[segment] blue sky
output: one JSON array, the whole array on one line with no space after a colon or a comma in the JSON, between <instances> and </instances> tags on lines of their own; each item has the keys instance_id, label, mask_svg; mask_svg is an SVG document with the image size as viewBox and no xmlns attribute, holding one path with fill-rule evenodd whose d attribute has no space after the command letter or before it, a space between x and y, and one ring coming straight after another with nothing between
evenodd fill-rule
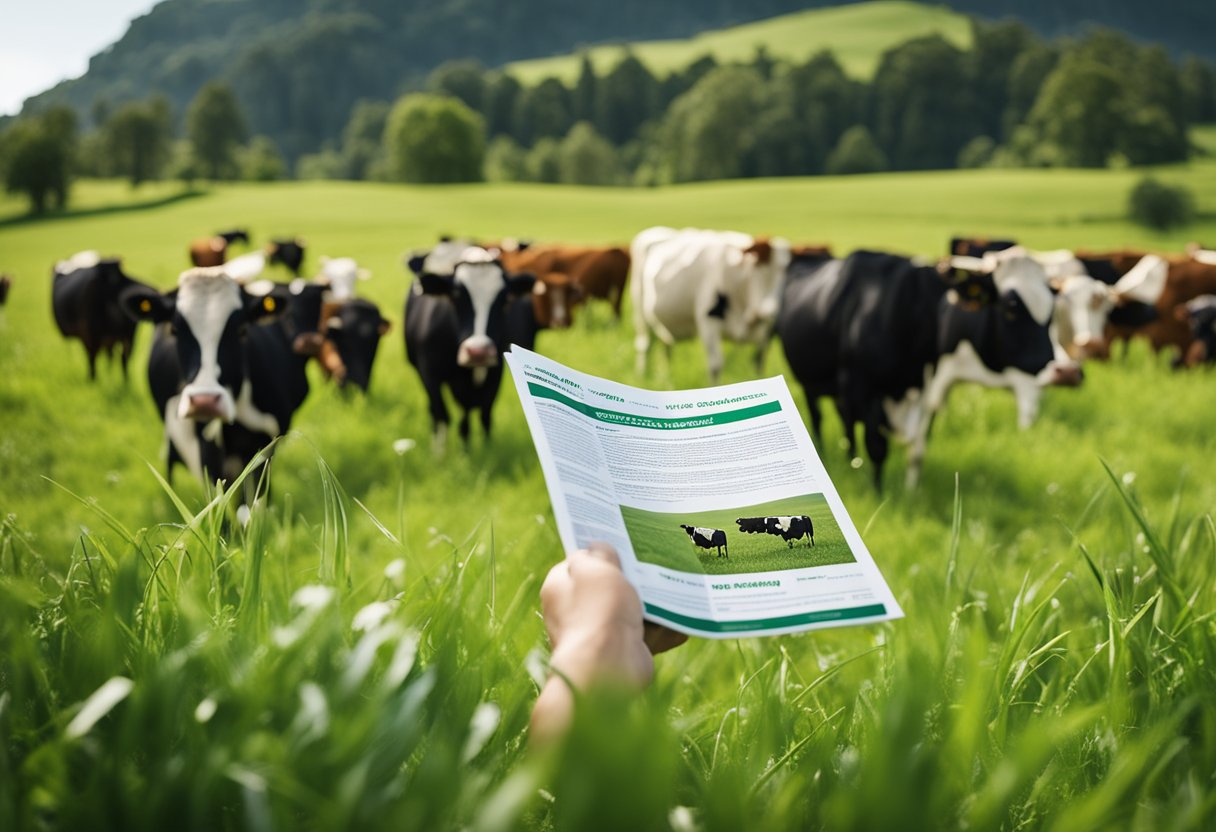
<instances>
[{"instance_id":1,"label":"blue sky","mask_svg":"<svg viewBox=\"0 0 1216 832\"><path fill-rule=\"evenodd\" d=\"M131 20L149 10L159 0L18 0L4 5L4 21L0 28L0 114L16 114L25 98L44 90L61 80L79 76L86 70L89 58L120 38Z\"/></svg>"}]
</instances>

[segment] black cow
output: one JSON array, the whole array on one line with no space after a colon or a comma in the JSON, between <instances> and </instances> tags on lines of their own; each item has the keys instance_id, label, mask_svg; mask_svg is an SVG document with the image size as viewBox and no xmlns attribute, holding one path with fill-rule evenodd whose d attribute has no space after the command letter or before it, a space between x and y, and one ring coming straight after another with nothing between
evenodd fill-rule
<instances>
[{"instance_id":1,"label":"black cow","mask_svg":"<svg viewBox=\"0 0 1216 832\"><path fill-rule=\"evenodd\" d=\"M962 380L1012 389L1017 399L1020 426L1029 427L1037 413L1042 384L1079 384L1081 374L1048 332L1054 302L1043 271L1033 260L1021 256L1001 259L992 275L959 274L959 268L922 266L897 255L858 251L845 260L791 267L776 328L792 371L804 387L815 437L822 443L818 397L834 396L853 455L856 423L863 423L865 447L874 465L874 484L881 489L882 467L888 452L888 434L893 432L910 443L908 484L916 483L933 414L941 408L952 385Z\"/></svg>"},{"instance_id":2,"label":"black cow","mask_svg":"<svg viewBox=\"0 0 1216 832\"><path fill-rule=\"evenodd\" d=\"M369 387L371 373L381 337L389 331L391 323L383 318L378 307L367 299L355 298L323 306L321 326L325 338L318 355L319 362L329 375L342 387L351 384L366 393Z\"/></svg>"},{"instance_id":3,"label":"black cow","mask_svg":"<svg viewBox=\"0 0 1216 832\"><path fill-rule=\"evenodd\" d=\"M1016 246L1017 242L1009 240L990 240L983 238L963 238L955 237L950 240L949 254L953 256L981 257L986 253L1002 251Z\"/></svg>"},{"instance_id":4,"label":"black cow","mask_svg":"<svg viewBox=\"0 0 1216 832\"><path fill-rule=\"evenodd\" d=\"M1175 308L1175 316L1189 324L1193 341L1182 358L1182 362L1185 366L1192 367L1203 364L1216 362L1216 295L1207 294L1197 297Z\"/></svg>"},{"instance_id":5,"label":"black cow","mask_svg":"<svg viewBox=\"0 0 1216 832\"><path fill-rule=\"evenodd\" d=\"M12 283L12 278L8 275L0 275L0 306L4 306L7 301Z\"/></svg>"},{"instance_id":6,"label":"black cow","mask_svg":"<svg viewBox=\"0 0 1216 832\"><path fill-rule=\"evenodd\" d=\"M294 310L312 303L311 291L294 294L278 284L267 294L253 295L217 267L184 272L176 289L164 295L146 286L125 291L122 303L133 318L172 326L158 326L149 361L149 386L164 423L169 450L168 465L170 476L175 462L182 462L205 483L220 479L231 481L276 437L285 433L309 390L305 368L308 339L294 329ZM248 504L256 492L257 484L247 480L244 504ZM301 314L302 319L316 321L320 315ZM315 287L318 299L323 287Z\"/></svg>"},{"instance_id":7,"label":"black cow","mask_svg":"<svg viewBox=\"0 0 1216 832\"><path fill-rule=\"evenodd\" d=\"M707 550L712 548L717 550L717 557L729 557L726 534L724 530L692 526L681 524L680 528L687 534L695 546Z\"/></svg>"},{"instance_id":8,"label":"black cow","mask_svg":"<svg viewBox=\"0 0 1216 832\"><path fill-rule=\"evenodd\" d=\"M228 245L238 241L247 245L251 242L248 231L244 229L233 229L227 231L217 232L216 237L223 238Z\"/></svg>"},{"instance_id":9,"label":"black cow","mask_svg":"<svg viewBox=\"0 0 1216 832\"><path fill-rule=\"evenodd\" d=\"M459 429L462 440L469 441L471 411L478 409L484 433L488 438L491 428L491 409L502 379L502 354L509 345L506 309L520 296L528 296L536 280L532 274L509 275L499 262L477 248L467 252L470 259L456 264L450 277L422 271L406 295L404 337L408 362L417 370L427 394L437 448L443 445L449 420L441 389L446 385L463 411Z\"/></svg>"},{"instance_id":10,"label":"black cow","mask_svg":"<svg viewBox=\"0 0 1216 832\"><path fill-rule=\"evenodd\" d=\"M810 517L804 516L777 516L742 518L736 520L741 532L751 534L761 533L779 536L787 542L787 548L792 548L794 541L805 537L809 539L809 546L815 547L813 524Z\"/></svg>"},{"instance_id":11,"label":"black cow","mask_svg":"<svg viewBox=\"0 0 1216 832\"><path fill-rule=\"evenodd\" d=\"M296 276L300 274L305 254L305 240L297 239L272 240L268 245L266 251L269 264L282 264Z\"/></svg>"},{"instance_id":12,"label":"black cow","mask_svg":"<svg viewBox=\"0 0 1216 832\"><path fill-rule=\"evenodd\" d=\"M88 359L89 379L96 380L96 356L103 351L112 359L115 346L120 347L120 357L124 380L128 378L128 366L136 331L136 323L123 310L119 297L127 290L137 288L153 290L123 273L119 259L102 259L94 252L82 252L56 265L53 270L52 289L52 309L56 324L65 338L78 338L84 345Z\"/></svg>"}]
</instances>

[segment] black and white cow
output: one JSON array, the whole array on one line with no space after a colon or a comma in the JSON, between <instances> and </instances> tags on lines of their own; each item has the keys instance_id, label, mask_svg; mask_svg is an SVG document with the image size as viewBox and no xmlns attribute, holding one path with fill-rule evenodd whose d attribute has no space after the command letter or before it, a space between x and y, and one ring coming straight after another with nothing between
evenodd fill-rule
<instances>
[{"instance_id":1,"label":"black and white cow","mask_svg":"<svg viewBox=\"0 0 1216 832\"><path fill-rule=\"evenodd\" d=\"M58 263L53 267L52 290L52 309L56 324L65 338L77 338L83 343L87 355L90 380L96 380L96 357L104 350L112 359L114 347L119 347L124 381L128 376L128 366L136 331L136 323L123 310L119 296L133 288L152 289L123 273L120 259L103 259L94 251L84 251Z\"/></svg>"},{"instance_id":2,"label":"black and white cow","mask_svg":"<svg viewBox=\"0 0 1216 832\"><path fill-rule=\"evenodd\" d=\"M1035 420L1044 384L1080 384L1080 369L1064 353L1049 331L1054 301L1042 268L1029 257L1011 257L991 262L995 271L985 272L984 260L957 257L938 267L918 265L907 257L859 250L845 260L791 265L776 328L792 371L805 388L815 437L821 441L818 397L831 395L836 401L853 454L856 423L864 425L864 442L874 466L874 484L880 488L889 432L909 443L908 485L916 485L932 419L954 384L964 380L1012 390L1017 400L1019 425L1025 429Z\"/></svg>"},{"instance_id":3,"label":"black and white cow","mask_svg":"<svg viewBox=\"0 0 1216 832\"><path fill-rule=\"evenodd\" d=\"M729 558L726 534L724 530L702 527L697 527L681 524L680 528L687 534L695 546L702 549L716 549L718 558L724 557Z\"/></svg>"},{"instance_id":4,"label":"black and white cow","mask_svg":"<svg viewBox=\"0 0 1216 832\"><path fill-rule=\"evenodd\" d=\"M813 522L809 516L775 516L740 518L736 520L740 532L751 534L766 534L779 536L787 542L787 547L792 549L794 541L804 538L808 538L810 547L815 547Z\"/></svg>"},{"instance_id":5,"label":"black and white cow","mask_svg":"<svg viewBox=\"0 0 1216 832\"><path fill-rule=\"evenodd\" d=\"M984 238L972 238L956 237L951 239L948 253L952 256L981 257L985 254L992 252L999 252L1016 246L1017 242L1010 240L995 240Z\"/></svg>"},{"instance_id":6,"label":"black and white cow","mask_svg":"<svg viewBox=\"0 0 1216 832\"><path fill-rule=\"evenodd\" d=\"M408 362L417 370L427 394L437 448L443 446L450 417L441 390L446 385L463 411L459 429L463 441L469 439L471 410L478 410L485 435L490 435L492 406L502 380L502 355L509 345L508 309L517 298L529 296L536 279L532 274L511 275L505 272L500 262L483 249L469 248L454 266L451 276L429 273L421 268L425 259L411 262L420 273L408 292L405 307L404 338Z\"/></svg>"},{"instance_id":7,"label":"black and white cow","mask_svg":"<svg viewBox=\"0 0 1216 832\"><path fill-rule=\"evenodd\" d=\"M145 286L124 293L123 304L133 319L160 324L149 359L149 386L165 425L170 475L175 462L181 462L204 483L220 479L231 481L275 438L285 433L309 390L304 367L309 355L300 353L303 341L291 322L292 296L287 287L275 285L266 294L254 294L227 275L222 266L184 271L175 290L164 294ZM247 482L244 502L247 506L256 490L256 483Z\"/></svg>"},{"instance_id":8,"label":"black and white cow","mask_svg":"<svg viewBox=\"0 0 1216 832\"><path fill-rule=\"evenodd\" d=\"M369 390L370 379L380 340L391 329L391 323L383 317L375 304L365 299L353 298L336 303L326 303L322 309L321 331L324 337L318 356L319 363L340 386L353 385L365 393Z\"/></svg>"},{"instance_id":9,"label":"black and white cow","mask_svg":"<svg viewBox=\"0 0 1216 832\"><path fill-rule=\"evenodd\" d=\"M298 277L302 267L306 249L306 243L302 238L273 240L267 245L266 255L270 264L281 264Z\"/></svg>"},{"instance_id":10,"label":"black and white cow","mask_svg":"<svg viewBox=\"0 0 1216 832\"><path fill-rule=\"evenodd\" d=\"M1193 341L1182 357L1182 361L1185 366L1190 367L1216 362L1216 295L1202 295L1176 307L1175 316L1189 325Z\"/></svg>"},{"instance_id":11,"label":"black and white cow","mask_svg":"<svg viewBox=\"0 0 1216 832\"><path fill-rule=\"evenodd\" d=\"M227 244L231 245L236 242L240 242L246 245L250 243L249 232L245 229L233 229L225 231L219 232L214 236L224 239Z\"/></svg>"}]
</instances>

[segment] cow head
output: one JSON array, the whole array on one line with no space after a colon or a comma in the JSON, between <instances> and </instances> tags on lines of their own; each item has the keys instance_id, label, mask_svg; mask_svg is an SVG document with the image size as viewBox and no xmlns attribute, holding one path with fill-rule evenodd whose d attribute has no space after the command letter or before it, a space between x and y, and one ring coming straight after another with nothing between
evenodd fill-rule
<instances>
[{"instance_id":1,"label":"cow head","mask_svg":"<svg viewBox=\"0 0 1216 832\"><path fill-rule=\"evenodd\" d=\"M585 299L582 290L566 273L550 272L539 277L533 285L532 296L535 318L538 328L564 329L572 326L574 307Z\"/></svg>"},{"instance_id":2,"label":"cow head","mask_svg":"<svg viewBox=\"0 0 1216 832\"><path fill-rule=\"evenodd\" d=\"M369 270L359 267L355 260L349 257L333 258L322 256L319 260L321 270L314 282L327 286L331 300L340 302L355 298L357 282L370 279L371 275Z\"/></svg>"},{"instance_id":3,"label":"cow head","mask_svg":"<svg viewBox=\"0 0 1216 832\"><path fill-rule=\"evenodd\" d=\"M1077 385L1082 378L1079 366L1066 355L1054 338L1052 323L1054 299L1043 267L1032 258L1020 253L1002 254L983 258L951 257L944 270L952 287L947 296L948 302L968 311L986 313L988 322L986 343L993 364L1002 369L1016 371L1033 377L1039 385L1052 384Z\"/></svg>"},{"instance_id":4,"label":"cow head","mask_svg":"<svg viewBox=\"0 0 1216 832\"><path fill-rule=\"evenodd\" d=\"M1061 341L1070 354L1080 359L1091 358L1106 359L1109 355L1109 348L1104 336L1107 324L1116 310L1131 304L1150 306L1155 303L1162 293L1168 273L1168 262L1155 255L1145 255L1113 285L1085 276L1070 276L1052 282L1057 292L1057 309Z\"/></svg>"},{"instance_id":5,"label":"cow head","mask_svg":"<svg viewBox=\"0 0 1216 832\"><path fill-rule=\"evenodd\" d=\"M1182 357L1183 364L1192 367L1216 360L1216 295L1202 295L1174 308L1174 314L1177 319L1188 324L1193 340Z\"/></svg>"},{"instance_id":6,"label":"cow head","mask_svg":"<svg viewBox=\"0 0 1216 832\"><path fill-rule=\"evenodd\" d=\"M743 259L748 272L747 287L747 305L746 324L751 329L764 331L771 327L778 313L783 282L792 258L790 242L781 238L757 238L749 247L743 250Z\"/></svg>"},{"instance_id":7,"label":"cow head","mask_svg":"<svg viewBox=\"0 0 1216 832\"><path fill-rule=\"evenodd\" d=\"M246 379L245 335L249 325L276 318L287 309L290 296L280 286L263 295L252 294L227 275L222 267L192 269L183 273L174 292L163 294L139 285L122 294L122 302L128 314L137 320L172 323L184 385L180 395L179 418L203 421L218 419L231 423L236 418L236 400Z\"/></svg>"},{"instance_id":8,"label":"cow head","mask_svg":"<svg viewBox=\"0 0 1216 832\"><path fill-rule=\"evenodd\" d=\"M482 369L497 366L505 346L505 307L509 295L531 292L537 279L532 274L508 275L500 263L478 248L465 253L470 256L480 253L475 259L456 263L451 277L425 273L417 279L422 293L448 296L455 305L458 341L457 363L460 367Z\"/></svg>"},{"instance_id":9,"label":"cow head","mask_svg":"<svg viewBox=\"0 0 1216 832\"><path fill-rule=\"evenodd\" d=\"M342 386L352 384L366 393L369 386L371 372L380 340L391 328L390 322L383 318L375 305L363 299L352 299L343 302L326 304L322 312L324 341L318 356L323 368Z\"/></svg>"},{"instance_id":10,"label":"cow head","mask_svg":"<svg viewBox=\"0 0 1216 832\"><path fill-rule=\"evenodd\" d=\"M294 274L299 275L302 267L306 249L306 242L302 238L273 240L266 246L266 254L270 264L282 264Z\"/></svg>"}]
</instances>

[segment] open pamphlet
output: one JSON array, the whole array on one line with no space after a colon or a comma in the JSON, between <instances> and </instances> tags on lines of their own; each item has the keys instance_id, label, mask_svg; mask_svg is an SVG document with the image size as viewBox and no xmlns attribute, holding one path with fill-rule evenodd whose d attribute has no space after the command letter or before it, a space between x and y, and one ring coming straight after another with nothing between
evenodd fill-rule
<instances>
[{"instance_id":1,"label":"open pamphlet","mask_svg":"<svg viewBox=\"0 0 1216 832\"><path fill-rule=\"evenodd\" d=\"M714 638L791 633L827 627L880 622L904 615L866 548L814 448L784 379L778 377L704 389L662 392L639 389L579 372L515 345L506 356L537 449L563 546L570 552L600 540L617 548L625 575L642 599L646 618L688 634Z\"/></svg>"}]
</instances>

